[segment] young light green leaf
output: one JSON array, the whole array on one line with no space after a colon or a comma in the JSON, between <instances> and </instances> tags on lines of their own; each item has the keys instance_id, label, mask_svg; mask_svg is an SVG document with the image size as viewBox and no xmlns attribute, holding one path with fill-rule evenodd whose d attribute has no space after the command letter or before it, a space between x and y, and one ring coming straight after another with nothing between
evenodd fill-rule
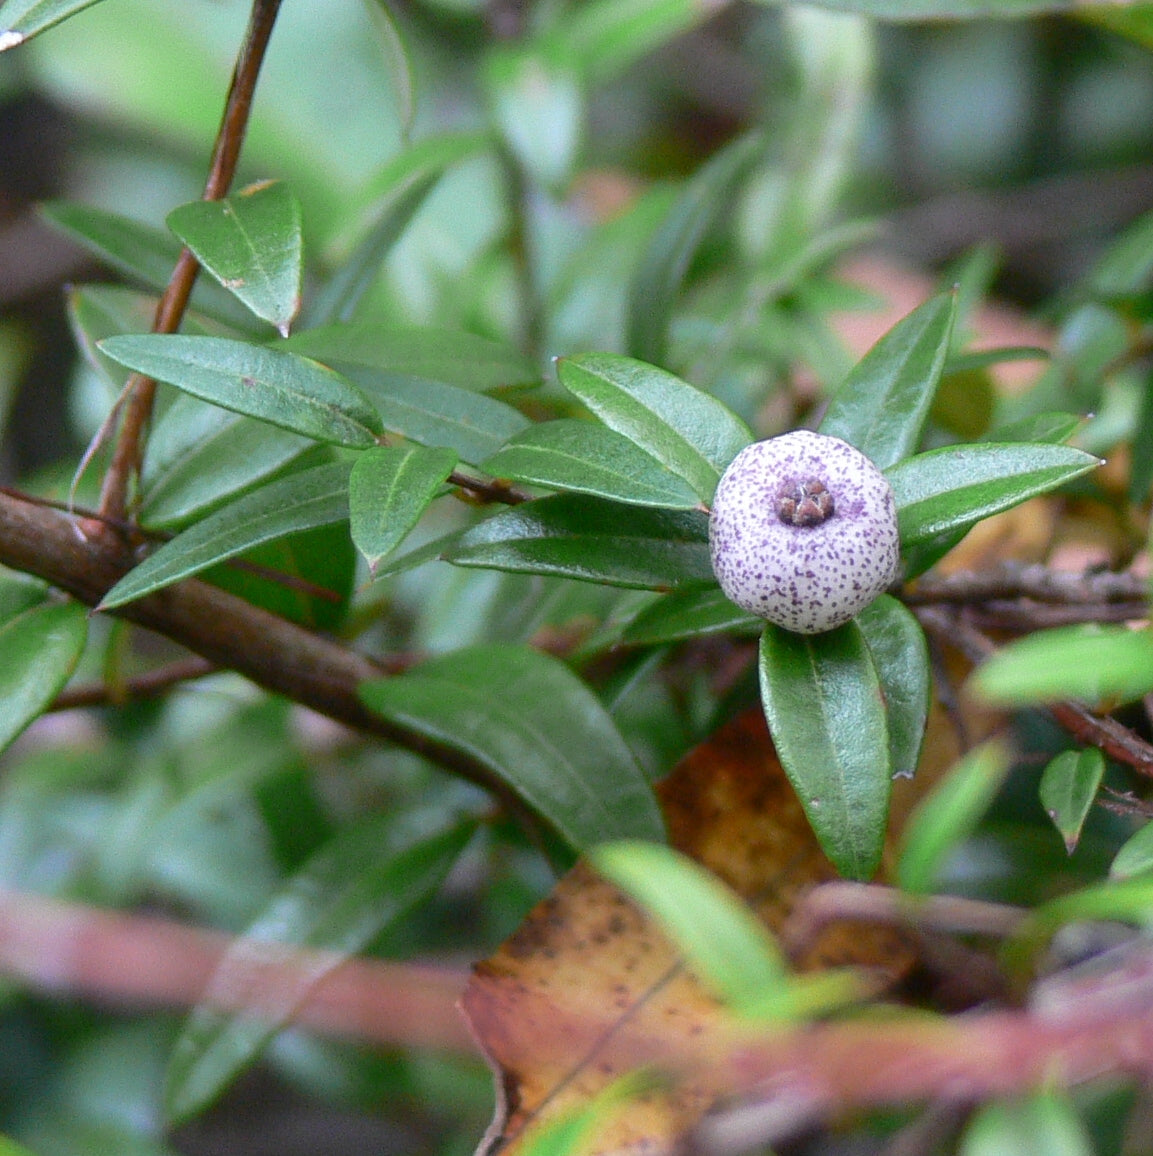
<instances>
[{"instance_id":1,"label":"young light green leaf","mask_svg":"<svg viewBox=\"0 0 1153 1156\"><path fill-rule=\"evenodd\" d=\"M0 51L14 47L94 4L100 0L9 0L0 7Z\"/></svg>"},{"instance_id":2,"label":"young light green leaf","mask_svg":"<svg viewBox=\"0 0 1153 1156\"><path fill-rule=\"evenodd\" d=\"M636 645L656 645L722 632L756 634L763 628L764 620L745 613L714 586L674 590L640 612L622 632L620 641Z\"/></svg>"},{"instance_id":3,"label":"young light green leaf","mask_svg":"<svg viewBox=\"0 0 1153 1156\"><path fill-rule=\"evenodd\" d=\"M875 665L884 697L893 776L912 777L916 769L925 732L930 702L931 676L929 652L924 632L914 615L904 604L888 595L881 595L857 616L856 621L863 632Z\"/></svg>"},{"instance_id":4,"label":"young light green leaf","mask_svg":"<svg viewBox=\"0 0 1153 1156\"><path fill-rule=\"evenodd\" d=\"M562 661L527 647L481 644L430 661L400 677L362 684L360 694L367 707L393 722L469 755L520 795L578 851L612 839L664 840L664 824L656 799L637 762L599 700Z\"/></svg>"},{"instance_id":5,"label":"young light green leaf","mask_svg":"<svg viewBox=\"0 0 1153 1156\"><path fill-rule=\"evenodd\" d=\"M720 477L734 457L754 439L744 422L716 399L663 370L631 358L605 353L591 353L557 360L558 379L611 429L629 439L671 472L684 479L703 502L710 502Z\"/></svg>"},{"instance_id":6,"label":"young light green leaf","mask_svg":"<svg viewBox=\"0 0 1153 1156\"><path fill-rule=\"evenodd\" d=\"M308 860L224 954L197 1008L191 1013L173 1050L166 1078L165 1103L169 1120L181 1122L210 1104L240 1072L254 1061L320 981L338 966L396 924L437 890L472 836L475 824L465 821L394 853L385 852L395 821L374 816L340 833ZM314 949L293 954L292 947Z\"/></svg>"},{"instance_id":7,"label":"young light green leaf","mask_svg":"<svg viewBox=\"0 0 1153 1156\"><path fill-rule=\"evenodd\" d=\"M195 201L179 206L166 217L168 226L194 254L205 269L259 317L273 325L285 337L300 307L303 253L300 203L288 185L280 180L251 185L220 201Z\"/></svg>"},{"instance_id":8,"label":"young light green leaf","mask_svg":"<svg viewBox=\"0 0 1153 1156\"><path fill-rule=\"evenodd\" d=\"M763 155L764 142L758 135L740 137L716 153L686 184L664 221L652 237L630 285L627 304L626 349L634 356L653 363L664 363L673 308L693 258L704 239L728 213L737 189Z\"/></svg>"},{"instance_id":9,"label":"young light green leaf","mask_svg":"<svg viewBox=\"0 0 1153 1156\"><path fill-rule=\"evenodd\" d=\"M826 854L844 877L868 881L880 863L891 792L890 748L883 698L875 664L861 628L853 621L830 632L802 636L768 624L762 636L759 667L762 703L778 755Z\"/></svg>"},{"instance_id":10,"label":"young light green leaf","mask_svg":"<svg viewBox=\"0 0 1153 1156\"><path fill-rule=\"evenodd\" d=\"M972 689L987 701L998 705L1019 706L1071 699L1094 703L1105 700L1133 701L1153 689L1153 633L1148 629L1130 630L1122 626L1086 624L1039 631L1005 646L980 666L971 679Z\"/></svg>"},{"instance_id":11,"label":"young light green leaf","mask_svg":"<svg viewBox=\"0 0 1153 1156\"><path fill-rule=\"evenodd\" d=\"M222 338L148 334L113 337L100 343L100 348L118 362L224 408L259 419L319 441L358 448L374 445L381 429L380 418L360 389L333 371L307 358L246 342Z\"/></svg>"},{"instance_id":12,"label":"young light green leaf","mask_svg":"<svg viewBox=\"0 0 1153 1156\"><path fill-rule=\"evenodd\" d=\"M354 365L375 369L387 374L441 383L479 392L537 385L542 378L536 364L514 347L467 332L429 327L393 327L372 323L351 322L326 325L297 332L279 347L299 353L331 366Z\"/></svg>"},{"instance_id":13,"label":"young light green leaf","mask_svg":"<svg viewBox=\"0 0 1153 1156\"><path fill-rule=\"evenodd\" d=\"M152 429L141 472L141 519L150 528L170 529L179 527L284 468L315 445L310 440L285 430L203 402L187 394L180 394Z\"/></svg>"},{"instance_id":14,"label":"young light green leaf","mask_svg":"<svg viewBox=\"0 0 1153 1156\"><path fill-rule=\"evenodd\" d=\"M1153 821L1143 825L1120 847L1109 868L1109 878L1114 879L1127 879L1153 872Z\"/></svg>"},{"instance_id":15,"label":"young light green leaf","mask_svg":"<svg viewBox=\"0 0 1153 1156\"><path fill-rule=\"evenodd\" d=\"M451 450L407 447L378 447L360 454L353 465L349 483L350 528L353 540L374 572L379 560L393 550L416 524L456 465L456 456Z\"/></svg>"},{"instance_id":16,"label":"young light green leaf","mask_svg":"<svg viewBox=\"0 0 1153 1156\"><path fill-rule=\"evenodd\" d=\"M585 493L630 504L685 509L699 506L699 498L682 478L672 473L632 441L599 423L574 419L564 419L535 424L514 437L499 451L481 465L488 474L560 490Z\"/></svg>"},{"instance_id":17,"label":"young light green leaf","mask_svg":"<svg viewBox=\"0 0 1153 1156\"><path fill-rule=\"evenodd\" d=\"M736 1011L764 1000L766 991L782 984L787 970L784 958L764 925L744 902L717 878L686 856L663 844L629 841L603 844L590 852L591 865L655 917L685 957L689 968L721 1001Z\"/></svg>"},{"instance_id":18,"label":"young light green leaf","mask_svg":"<svg viewBox=\"0 0 1153 1156\"><path fill-rule=\"evenodd\" d=\"M627 1111L634 1099L652 1090L655 1081L652 1073L638 1068L615 1080L600 1091L532 1128L528 1138L517 1145L520 1156L586 1156L593 1150L598 1134L619 1112ZM22 1151L14 1156L26 1156Z\"/></svg>"},{"instance_id":19,"label":"young light green leaf","mask_svg":"<svg viewBox=\"0 0 1153 1156\"><path fill-rule=\"evenodd\" d=\"M1080 751L1066 751L1054 758L1045 768L1039 786L1039 799L1064 841L1067 852L1071 855L1077 846L1084 821L1093 803L1105 769L1105 759L1097 748L1087 748Z\"/></svg>"},{"instance_id":20,"label":"young light green leaf","mask_svg":"<svg viewBox=\"0 0 1153 1156\"><path fill-rule=\"evenodd\" d=\"M956 294L949 292L929 299L889 330L856 365L831 400L818 432L845 440L865 454L883 471L916 451L948 355L957 304Z\"/></svg>"},{"instance_id":21,"label":"young light green leaf","mask_svg":"<svg viewBox=\"0 0 1153 1156\"><path fill-rule=\"evenodd\" d=\"M33 606L0 625L0 751L5 748L44 711L71 676L83 652L87 637L88 611L78 603L50 601Z\"/></svg>"},{"instance_id":22,"label":"young light green leaf","mask_svg":"<svg viewBox=\"0 0 1153 1156\"><path fill-rule=\"evenodd\" d=\"M1016 1099L989 1103L978 1109L968 1124L958 1150L960 1156L1005 1156L1009 1153L1044 1153L1048 1156L1093 1156L1096 1149L1066 1092L1051 1088Z\"/></svg>"},{"instance_id":23,"label":"young light green leaf","mask_svg":"<svg viewBox=\"0 0 1153 1156\"><path fill-rule=\"evenodd\" d=\"M1000 743L990 742L977 748L962 759L917 807L905 826L897 871L898 884L906 893L923 894L931 891L947 858L972 832L992 801L1008 772L1010 765L1007 751Z\"/></svg>"},{"instance_id":24,"label":"young light green leaf","mask_svg":"<svg viewBox=\"0 0 1153 1156\"><path fill-rule=\"evenodd\" d=\"M348 496L350 466L346 461L322 465L275 480L251 492L210 515L166 543L121 579L104 597L96 610L106 610L128 603L260 545L298 532L349 519Z\"/></svg>"},{"instance_id":25,"label":"young light green leaf","mask_svg":"<svg viewBox=\"0 0 1153 1156\"><path fill-rule=\"evenodd\" d=\"M886 471L896 499L902 550L966 528L983 519L1057 487L1100 466L1099 459L1071 447L1059 445L1008 443L980 443L945 447L905 459Z\"/></svg>"},{"instance_id":26,"label":"young light green leaf","mask_svg":"<svg viewBox=\"0 0 1153 1156\"><path fill-rule=\"evenodd\" d=\"M706 516L697 511L678 511L638 508L581 495L559 495L514 507L471 528L444 551L444 559L458 565L547 574L627 587L667 589L690 582L713 582Z\"/></svg>"}]
</instances>

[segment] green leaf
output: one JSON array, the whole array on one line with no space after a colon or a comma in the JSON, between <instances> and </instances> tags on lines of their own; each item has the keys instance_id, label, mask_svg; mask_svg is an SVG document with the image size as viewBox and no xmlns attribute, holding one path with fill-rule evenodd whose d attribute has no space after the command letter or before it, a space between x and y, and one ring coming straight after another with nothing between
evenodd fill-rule
<instances>
[{"instance_id":1,"label":"green leaf","mask_svg":"<svg viewBox=\"0 0 1153 1156\"><path fill-rule=\"evenodd\" d=\"M600 418L606 426L629 439L671 472L684 479L703 502L710 501L723 472L738 453L754 439L746 424L719 401L664 370L631 358L605 353L591 353L557 360L557 373L562 384Z\"/></svg>"},{"instance_id":2,"label":"green leaf","mask_svg":"<svg viewBox=\"0 0 1153 1156\"><path fill-rule=\"evenodd\" d=\"M1071 699L1094 703L1104 700L1133 701L1153 689L1153 635L1148 629L1130 630L1122 626L1086 624L1039 631L1005 646L980 666L971 679L972 689L988 702L1011 707Z\"/></svg>"},{"instance_id":3,"label":"green leaf","mask_svg":"<svg viewBox=\"0 0 1153 1156\"><path fill-rule=\"evenodd\" d=\"M375 405L387 430L428 447L448 447L468 464L475 465L492 455L510 438L529 427L530 422L513 407L486 395L435 381L388 373L340 362L340 369Z\"/></svg>"},{"instance_id":4,"label":"green leaf","mask_svg":"<svg viewBox=\"0 0 1153 1156\"><path fill-rule=\"evenodd\" d=\"M156 424L149 437L141 473L141 519L148 527L169 529L180 526L274 474L313 447L314 443L299 435L200 401L190 395L180 394Z\"/></svg>"},{"instance_id":5,"label":"green leaf","mask_svg":"<svg viewBox=\"0 0 1153 1156\"><path fill-rule=\"evenodd\" d=\"M1148 288L1153 272L1153 213L1147 213L1126 229L1109 247L1098 261L1091 278L1091 291L1102 297L1123 297L1135 295Z\"/></svg>"},{"instance_id":6,"label":"green leaf","mask_svg":"<svg viewBox=\"0 0 1153 1156\"><path fill-rule=\"evenodd\" d=\"M994 798L1010 768L1007 750L997 742L989 742L973 750L950 771L918 805L905 825L897 871L898 885L907 892L921 894L931 892L946 860L970 835Z\"/></svg>"},{"instance_id":7,"label":"green leaf","mask_svg":"<svg viewBox=\"0 0 1153 1156\"><path fill-rule=\"evenodd\" d=\"M310 359L242 341L221 338L150 334L113 337L99 343L103 352L127 366L222 407L244 414L321 441L358 448L374 445L381 429L380 418L357 387L331 370Z\"/></svg>"},{"instance_id":8,"label":"green leaf","mask_svg":"<svg viewBox=\"0 0 1153 1156\"><path fill-rule=\"evenodd\" d=\"M983 440L1001 443L1045 443L1062 444L1086 421L1082 416L1056 411L1051 411L996 426Z\"/></svg>"},{"instance_id":9,"label":"green leaf","mask_svg":"<svg viewBox=\"0 0 1153 1156\"><path fill-rule=\"evenodd\" d=\"M639 613L622 632L620 641L636 645L655 645L723 632L750 634L757 633L763 628L764 620L746 613L730 601L716 585L702 589L694 588L672 591Z\"/></svg>"},{"instance_id":10,"label":"green leaf","mask_svg":"<svg viewBox=\"0 0 1153 1156\"><path fill-rule=\"evenodd\" d=\"M989 1103L979 1108L967 1125L958 1150L960 1156L1005 1156L1009 1154L1043 1153L1047 1156L1092 1156L1096 1150L1067 1093L1052 1088L1019 1098Z\"/></svg>"},{"instance_id":11,"label":"green leaf","mask_svg":"<svg viewBox=\"0 0 1153 1156\"><path fill-rule=\"evenodd\" d=\"M374 571L379 560L394 549L416 524L456 465L456 456L451 450L408 447L378 447L360 454L353 466L349 483L349 506L351 534L354 542Z\"/></svg>"},{"instance_id":12,"label":"green leaf","mask_svg":"<svg viewBox=\"0 0 1153 1156\"><path fill-rule=\"evenodd\" d=\"M392 854L385 852L394 824L393 818L371 817L342 832L308 860L224 954L198 1006L189 1017L174 1048L166 1077L165 1102L168 1120L180 1123L209 1105L239 1073L256 1060L314 988L349 956L363 949L425 901L438 888L472 836L475 824L466 821ZM295 957L289 947L313 949Z\"/></svg>"},{"instance_id":13,"label":"green leaf","mask_svg":"<svg viewBox=\"0 0 1153 1156\"><path fill-rule=\"evenodd\" d=\"M881 595L857 616L856 621L863 632L875 665L884 697L893 776L912 777L916 770L925 733L930 702L931 682L930 656L924 632L913 613L902 603L888 595Z\"/></svg>"},{"instance_id":14,"label":"green leaf","mask_svg":"<svg viewBox=\"0 0 1153 1156\"><path fill-rule=\"evenodd\" d=\"M83 652L87 637L88 611L78 603L51 601L35 606L6 621L0 628L0 750L5 748L46 709L71 676Z\"/></svg>"},{"instance_id":15,"label":"green leaf","mask_svg":"<svg viewBox=\"0 0 1153 1156\"><path fill-rule=\"evenodd\" d=\"M94 4L100 0L9 0L0 7L0 51L14 47Z\"/></svg>"},{"instance_id":16,"label":"green leaf","mask_svg":"<svg viewBox=\"0 0 1153 1156\"><path fill-rule=\"evenodd\" d=\"M821 6L890 21L957 20L969 20L981 18L1017 18L1044 13L1067 13L1070 7L1069 0L823 0ZM1077 6L1080 11L1090 10L1094 5L1112 7L1115 0L1082 0ZM770 8L791 5L794 0L757 0Z\"/></svg>"},{"instance_id":17,"label":"green leaf","mask_svg":"<svg viewBox=\"0 0 1153 1156\"><path fill-rule=\"evenodd\" d=\"M693 581L714 581L707 538L707 517L698 511L673 511L633 507L586 496L559 495L516 506L471 528L446 550L442 557L454 564L560 576L627 587L667 589Z\"/></svg>"},{"instance_id":18,"label":"green leaf","mask_svg":"<svg viewBox=\"0 0 1153 1156\"><path fill-rule=\"evenodd\" d=\"M1109 878L1123 880L1144 875L1153 870L1153 821L1143 825L1120 847L1109 868Z\"/></svg>"},{"instance_id":19,"label":"green leaf","mask_svg":"<svg viewBox=\"0 0 1153 1156\"><path fill-rule=\"evenodd\" d=\"M478 392L537 385L542 378L534 362L509 345L466 332L430 327L400 327L355 322L331 324L297 332L279 347L313 358L329 366L357 365L420 381L432 381Z\"/></svg>"},{"instance_id":20,"label":"green leaf","mask_svg":"<svg viewBox=\"0 0 1153 1156\"><path fill-rule=\"evenodd\" d=\"M699 506L699 498L682 478L672 473L629 439L598 423L574 419L564 419L536 424L515 436L499 451L481 465L491 475L561 490L590 494L630 504L685 509Z\"/></svg>"},{"instance_id":21,"label":"green leaf","mask_svg":"<svg viewBox=\"0 0 1153 1156\"><path fill-rule=\"evenodd\" d=\"M729 214L736 191L764 153L764 141L757 135L738 138L715 154L687 183L651 239L629 287L626 329L627 352L646 361L664 363L673 310L695 254L708 234Z\"/></svg>"},{"instance_id":22,"label":"green leaf","mask_svg":"<svg viewBox=\"0 0 1153 1156\"><path fill-rule=\"evenodd\" d=\"M415 110L415 85L410 57L399 27L386 0L366 0L366 5L373 20L385 68L390 80L401 133L406 139L411 128Z\"/></svg>"},{"instance_id":23,"label":"green leaf","mask_svg":"<svg viewBox=\"0 0 1153 1156\"><path fill-rule=\"evenodd\" d=\"M930 299L900 321L879 340L851 372L831 400L818 432L845 440L866 455L883 471L916 451L948 356L957 303L956 294L949 292Z\"/></svg>"},{"instance_id":24,"label":"green leaf","mask_svg":"<svg viewBox=\"0 0 1153 1156\"><path fill-rule=\"evenodd\" d=\"M819 635L799 635L768 624L762 637L760 653L760 684L765 714L779 756L823 849L840 873L850 879L869 880L878 867L883 846L891 789L889 742L883 699L876 668L863 633L854 621Z\"/></svg>"},{"instance_id":25,"label":"green leaf","mask_svg":"<svg viewBox=\"0 0 1153 1156\"><path fill-rule=\"evenodd\" d=\"M167 287L182 247L171 233L105 210L62 202L49 202L38 207L41 215L51 224L62 230L103 261L145 286L160 292ZM201 278L193 290L192 307L242 330L253 329L252 314L216 282Z\"/></svg>"},{"instance_id":26,"label":"green leaf","mask_svg":"<svg viewBox=\"0 0 1153 1156\"><path fill-rule=\"evenodd\" d=\"M1064 840L1067 852L1071 855L1077 846L1084 821L1093 803L1105 769L1105 759L1097 748L1087 748L1080 751L1066 751L1054 758L1046 767L1042 775L1039 788L1039 800Z\"/></svg>"},{"instance_id":27,"label":"green leaf","mask_svg":"<svg viewBox=\"0 0 1153 1156\"><path fill-rule=\"evenodd\" d=\"M308 529L348 520L349 463L340 462L325 464L273 481L225 506L170 540L126 575L104 597L96 610L106 610L128 603L259 545Z\"/></svg>"},{"instance_id":28,"label":"green leaf","mask_svg":"<svg viewBox=\"0 0 1153 1156\"><path fill-rule=\"evenodd\" d=\"M907 458L885 472L895 494L902 549L966 528L983 519L1057 487L1100 466L1100 460L1075 448L1058 445L1011 443L980 443L946 447Z\"/></svg>"},{"instance_id":29,"label":"green leaf","mask_svg":"<svg viewBox=\"0 0 1153 1156\"><path fill-rule=\"evenodd\" d=\"M377 202L372 213L373 222L363 237L304 309L302 325L307 328L332 322L350 322L364 295L378 278L384 260L448 168L488 147L491 139L484 133L448 133L431 137L411 146L388 162L372 182L368 197Z\"/></svg>"},{"instance_id":30,"label":"green leaf","mask_svg":"<svg viewBox=\"0 0 1153 1156\"><path fill-rule=\"evenodd\" d=\"M193 253L205 269L259 317L273 325L285 337L300 307L301 281L303 259L301 205L289 186L280 180L251 185L220 201L192 201L173 210L166 218L169 227Z\"/></svg>"},{"instance_id":31,"label":"green leaf","mask_svg":"<svg viewBox=\"0 0 1153 1156\"><path fill-rule=\"evenodd\" d=\"M665 845L630 841L604 844L590 853L591 865L656 918L684 956L690 970L724 1003L737 1012L764 1000L767 991L782 984L787 972L785 959L765 927L746 904L720 880L686 856Z\"/></svg>"},{"instance_id":32,"label":"green leaf","mask_svg":"<svg viewBox=\"0 0 1153 1156\"><path fill-rule=\"evenodd\" d=\"M496 644L470 647L430 661L401 677L362 684L360 694L366 705L389 720L472 757L520 795L578 851L611 839L664 840L663 820L652 790L628 747L597 697L559 660L529 648Z\"/></svg>"}]
</instances>

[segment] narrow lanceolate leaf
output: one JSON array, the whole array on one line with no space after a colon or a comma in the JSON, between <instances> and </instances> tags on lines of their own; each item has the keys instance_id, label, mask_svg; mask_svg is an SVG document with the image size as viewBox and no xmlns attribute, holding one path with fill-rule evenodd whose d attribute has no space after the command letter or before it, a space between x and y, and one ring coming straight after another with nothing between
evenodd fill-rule
<instances>
[{"instance_id":1,"label":"narrow lanceolate leaf","mask_svg":"<svg viewBox=\"0 0 1153 1156\"><path fill-rule=\"evenodd\" d=\"M95 3L99 0L9 0L0 7L0 51L14 47Z\"/></svg>"},{"instance_id":2,"label":"narrow lanceolate leaf","mask_svg":"<svg viewBox=\"0 0 1153 1156\"><path fill-rule=\"evenodd\" d=\"M831 401L819 428L821 433L842 438L861 451L883 470L915 452L947 358L957 304L955 293L945 293L925 302L887 332L852 370Z\"/></svg>"},{"instance_id":3,"label":"narrow lanceolate leaf","mask_svg":"<svg viewBox=\"0 0 1153 1156\"><path fill-rule=\"evenodd\" d=\"M1137 830L1119 849L1110 866L1109 875L1111 879L1126 879L1138 876L1146 876L1153 881L1153 822L1148 822Z\"/></svg>"},{"instance_id":4,"label":"narrow lanceolate leaf","mask_svg":"<svg viewBox=\"0 0 1153 1156\"><path fill-rule=\"evenodd\" d=\"M350 528L353 540L374 571L380 559L392 551L416 524L456 465L456 456L451 450L416 447L378 447L359 455L353 466L349 483Z\"/></svg>"},{"instance_id":5,"label":"narrow lanceolate leaf","mask_svg":"<svg viewBox=\"0 0 1153 1156\"><path fill-rule=\"evenodd\" d=\"M562 490L585 493L631 504L675 508L696 508L700 500L686 482L624 436L598 423L573 419L565 419L533 425L510 440L500 451L481 465L486 472L495 476Z\"/></svg>"},{"instance_id":6,"label":"narrow lanceolate leaf","mask_svg":"<svg viewBox=\"0 0 1153 1156\"><path fill-rule=\"evenodd\" d=\"M307 358L242 341L221 338L150 334L113 337L100 343L100 348L116 361L219 406L260 419L319 441L358 448L374 445L381 426L378 414L356 386L331 370Z\"/></svg>"},{"instance_id":7,"label":"narrow lanceolate leaf","mask_svg":"<svg viewBox=\"0 0 1153 1156\"><path fill-rule=\"evenodd\" d=\"M27 610L8 620L0 629L0 750L4 749L33 721L43 712L71 676L82 653L86 642L88 616L85 608L74 602L47 602Z\"/></svg>"},{"instance_id":8,"label":"narrow lanceolate leaf","mask_svg":"<svg viewBox=\"0 0 1153 1156\"><path fill-rule=\"evenodd\" d=\"M397 852L385 852L394 829L392 818L372 817L339 834L305 863L224 955L197 1008L192 1012L173 1050L166 1077L165 1102L168 1119L177 1123L209 1105L241 1071L253 1062L323 978L394 925L437 890L469 840L475 826L470 822L457 825Z\"/></svg>"},{"instance_id":9,"label":"narrow lanceolate leaf","mask_svg":"<svg viewBox=\"0 0 1153 1156\"><path fill-rule=\"evenodd\" d=\"M981 519L1011 508L1027 499L1049 491L1101 465L1100 460L1075 448L1060 445L1009 443L980 443L948 447L909 457L886 471L896 499L902 549L969 527Z\"/></svg>"},{"instance_id":10,"label":"narrow lanceolate leaf","mask_svg":"<svg viewBox=\"0 0 1153 1156\"><path fill-rule=\"evenodd\" d=\"M300 204L288 185L280 181L254 184L221 201L196 201L179 206L166 217L168 225L217 281L245 304L257 316L275 326L285 337L300 307L303 250Z\"/></svg>"},{"instance_id":11,"label":"narrow lanceolate leaf","mask_svg":"<svg viewBox=\"0 0 1153 1156\"><path fill-rule=\"evenodd\" d=\"M713 156L684 187L669 213L653 235L630 286L627 299L626 347L633 356L652 362L664 362L673 310L693 258L703 241L728 212L738 187L763 154L763 142L757 135L737 139Z\"/></svg>"},{"instance_id":12,"label":"narrow lanceolate leaf","mask_svg":"<svg viewBox=\"0 0 1153 1156\"><path fill-rule=\"evenodd\" d=\"M864 634L876 667L885 703L893 776L911 777L916 769L925 732L930 702L931 676L929 651L924 632L914 615L904 604L888 595L882 595L862 611L856 619Z\"/></svg>"},{"instance_id":13,"label":"narrow lanceolate leaf","mask_svg":"<svg viewBox=\"0 0 1153 1156\"><path fill-rule=\"evenodd\" d=\"M708 542L707 518L700 512L638 508L586 496L560 495L521 505L479 523L451 544L442 556L453 564L568 577L618 586L667 590L684 583L713 581Z\"/></svg>"},{"instance_id":14,"label":"narrow lanceolate leaf","mask_svg":"<svg viewBox=\"0 0 1153 1156\"><path fill-rule=\"evenodd\" d=\"M737 453L754 439L744 422L716 399L663 370L640 361L614 354L592 353L558 360L557 369L559 380L609 427L636 444L671 472L684 479L703 502L710 502L720 477Z\"/></svg>"},{"instance_id":15,"label":"narrow lanceolate leaf","mask_svg":"<svg viewBox=\"0 0 1153 1156\"><path fill-rule=\"evenodd\" d=\"M973 689L986 700L999 705L1017 706L1071 699L1094 703L1104 700L1132 701L1153 690L1153 634L1149 629L1131 630L1124 627L1089 624L1039 631L1005 647L981 666L972 679Z\"/></svg>"},{"instance_id":16,"label":"narrow lanceolate leaf","mask_svg":"<svg viewBox=\"0 0 1153 1156\"><path fill-rule=\"evenodd\" d=\"M990 804L1009 770L1010 762L1004 747L993 741L977 748L964 758L919 804L905 826L897 871L899 885L910 893L926 893L932 890L947 859L971 834Z\"/></svg>"},{"instance_id":17,"label":"narrow lanceolate leaf","mask_svg":"<svg viewBox=\"0 0 1153 1156\"><path fill-rule=\"evenodd\" d=\"M613 839L664 840L663 820L652 790L628 747L597 697L559 660L526 647L483 645L461 650L426 663L401 677L362 684L361 696L368 707L393 722L471 756L522 797L578 850Z\"/></svg>"},{"instance_id":18,"label":"narrow lanceolate leaf","mask_svg":"<svg viewBox=\"0 0 1153 1156\"><path fill-rule=\"evenodd\" d=\"M785 959L764 926L748 906L716 877L684 855L665 845L630 841L607 844L595 849L589 857L595 869L625 891L656 918L688 961L689 969L735 1012L764 1000L766 993L783 982L786 975Z\"/></svg>"},{"instance_id":19,"label":"narrow lanceolate leaf","mask_svg":"<svg viewBox=\"0 0 1153 1156\"><path fill-rule=\"evenodd\" d=\"M1049 763L1043 772L1039 788L1039 800L1064 840L1067 852L1072 855L1078 843L1083 824L1096 796L1105 768L1104 756L1095 747L1078 751L1065 751Z\"/></svg>"},{"instance_id":20,"label":"narrow lanceolate leaf","mask_svg":"<svg viewBox=\"0 0 1153 1156\"><path fill-rule=\"evenodd\" d=\"M993 1101L980 1108L970 1120L958 1150L959 1156L1003 1156L1007 1153L1046 1153L1052 1156L1093 1156L1097 1150L1067 1092L1053 1087L1008 1101Z\"/></svg>"},{"instance_id":21,"label":"narrow lanceolate leaf","mask_svg":"<svg viewBox=\"0 0 1153 1156\"><path fill-rule=\"evenodd\" d=\"M799 635L768 624L762 637L760 657L761 695L769 728L782 763L824 851L843 876L859 880L870 880L880 863L891 792L890 750L884 703L874 661L861 629L852 622L824 634Z\"/></svg>"},{"instance_id":22,"label":"narrow lanceolate leaf","mask_svg":"<svg viewBox=\"0 0 1153 1156\"><path fill-rule=\"evenodd\" d=\"M128 603L262 544L305 530L347 520L350 465L346 463L328 463L269 483L212 514L173 538L131 571L107 593L96 610L106 610Z\"/></svg>"},{"instance_id":23,"label":"narrow lanceolate leaf","mask_svg":"<svg viewBox=\"0 0 1153 1156\"><path fill-rule=\"evenodd\" d=\"M661 644L721 632L748 634L759 632L764 620L748 614L735 605L716 585L703 588L690 588L669 593L638 614L620 635L623 642L639 645Z\"/></svg>"}]
</instances>

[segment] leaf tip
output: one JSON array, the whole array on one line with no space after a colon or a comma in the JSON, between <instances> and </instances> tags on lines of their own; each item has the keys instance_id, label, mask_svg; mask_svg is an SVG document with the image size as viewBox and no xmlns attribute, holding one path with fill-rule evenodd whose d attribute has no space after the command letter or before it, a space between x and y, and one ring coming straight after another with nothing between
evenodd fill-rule
<instances>
[{"instance_id":1,"label":"leaf tip","mask_svg":"<svg viewBox=\"0 0 1153 1156\"><path fill-rule=\"evenodd\" d=\"M0 51L4 51L11 48L21 45L26 39L26 35L11 29L0 31Z\"/></svg>"}]
</instances>

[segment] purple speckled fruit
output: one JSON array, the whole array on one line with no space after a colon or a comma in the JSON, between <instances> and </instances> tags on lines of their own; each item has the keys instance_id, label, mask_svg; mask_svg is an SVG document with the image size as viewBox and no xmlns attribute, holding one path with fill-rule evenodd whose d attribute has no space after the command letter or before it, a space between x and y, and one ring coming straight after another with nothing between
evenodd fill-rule
<instances>
[{"instance_id":1,"label":"purple speckled fruit","mask_svg":"<svg viewBox=\"0 0 1153 1156\"><path fill-rule=\"evenodd\" d=\"M726 469L714 497L710 521L711 563L724 593L737 605L786 629L807 635L830 630L850 620L894 580L898 568L899 544L895 503L890 484L868 458L843 440L809 431L796 431L747 446Z\"/></svg>"}]
</instances>

